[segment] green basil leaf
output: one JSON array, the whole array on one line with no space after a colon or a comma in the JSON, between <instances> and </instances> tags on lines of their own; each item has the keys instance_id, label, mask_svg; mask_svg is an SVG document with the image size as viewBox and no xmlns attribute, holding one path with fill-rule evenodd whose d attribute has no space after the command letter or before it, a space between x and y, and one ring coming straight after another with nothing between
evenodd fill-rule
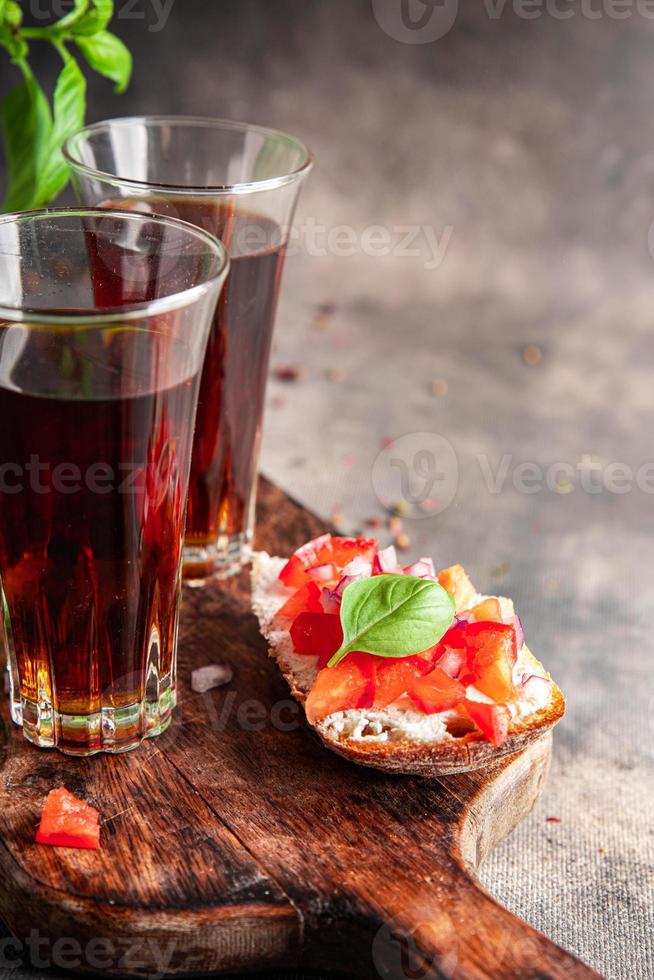
<instances>
[{"instance_id":1,"label":"green basil leaf","mask_svg":"<svg viewBox=\"0 0 654 980\"><path fill-rule=\"evenodd\" d=\"M4 17L7 23L12 29L16 29L21 26L23 19L23 12L19 4L13 0L6 0L4 7Z\"/></svg>"},{"instance_id":2,"label":"green basil leaf","mask_svg":"<svg viewBox=\"0 0 654 980\"><path fill-rule=\"evenodd\" d=\"M114 5L113 0L91 0L90 4L85 14L72 25L72 32L76 35L93 35L106 29L112 18L114 13Z\"/></svg>"},{"instance_id":3,"label":"green basil leaf","mask_svg":"<svg viewBox=\"0 0 654 980\"><path fill-rule=\"evenodd\" d=\"M86 81L75 59L69 56L58 78L53 98L54 122L50 136L47 155L39 174L36 199L36 206L41 207L51 202L67 184L70 172L61 152L65 140L83 125L86 105Z\"/></svg>"},{"instance_id":4,"label":"green basil leaf","mask_svg":"<svg viewBox=\"0 0 654 980\"><path fill-rule=\"evenodd\" d=\"M52 127L52 120L48 100L35 78L29 73L21 84L10 92L1 105L1 113L8 180L8 186L3 205L5 211L27 210L35 206L39 172L47 153Z\"/></svg>"},{"instance_id":5,"label":"green basil leaf","mask_svg":"<svg viewBox=\"0 0 654 980\"><path fill-rule=\"evenodd\" d=\"M341 647L329 662L329 666L336 666L349 652L360 651L390 658L405 657L419 653L438 643L453 621L455 606L453 599L437 582L404 575L380 575L350 583L343 593L340 616L344 639Z\"/></svg>"},{"instance_id":6,"label":"green basil leaf","mask_svg":"<svg viewBox=\"0 0 654 980\"><path fill-rule=\"evenodd\" d=\"M76 37L75 41L91 68L106 77L116 82L116 92L123 93L129 84L132 70L132 57L128 49L118 37L107 31L102 31L90 37Z\"/></svg>"},{"instance_id":7,"label":"green basil leaf","mask_svg":"<svg viewBox=\"0 0 654 980\"><path fill-rule=\"evenodd\" d=\"M75 0L73 11L72 10L53 25L58 30L70 30L88 11L90 0Z\"/></svg>"}]
</instances>

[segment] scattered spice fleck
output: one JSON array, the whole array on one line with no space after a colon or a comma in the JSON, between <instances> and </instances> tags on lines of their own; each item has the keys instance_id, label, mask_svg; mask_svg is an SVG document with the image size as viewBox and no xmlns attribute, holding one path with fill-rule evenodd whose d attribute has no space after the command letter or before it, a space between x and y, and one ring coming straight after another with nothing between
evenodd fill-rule
<instances>
[{"instance_id":1,"label":"scattered spice fleck","mask_svg":"<svg viewBox=\"0 0 654 980\"><path fill-rule=\"evenodd\" d=\"M342 458L343 465L348 468L350 468L354 466L356 462L356 458L355 454L350 452L345 454Z\"/></svg>"},{"instance_id":2,"label":"scattered spice fleck","mask_svg":"<svg viewBox=\"0 0 654 980\"><path fill-rule=\"evenodd\" d=\"M336 367L327 370L327 377L329 381L335 384L339 384L344 382L346 376L345 372L342 368Z\"/></svg>"},{"instance_id":3,"label":"scattered spice fleck","mask_svg":"<svg viewBox=\"0 0 654 980\"><path fill-rule=\"evenodd\" d=\"M503 577L509 573L511 567L508 562L502 562L493 569L491 573L493 577L499 578Z\"/></svg>"},{"instance_id":4,"label":"scattered spice fleck","mask_svg":"<svg viewBox=\"0 0 654 980\"><path fill-rule=\"evenodd\" d=\"M286 406L287 400L285 396L281 395L276 395L271 398L270 404L272 409L277 410L281 409Z\"/></svg>"},{"instance_id":5,"label":"scattered spice fleck","mask_svg":"<svg viewBox=\"0 0 654 980\"><path fill-rule=\"evenodd\" d=\"M302 379L305 373L300 365L287 365L281 365L274 369L274 374L275 378L286 383L296 382Z\"/></svg>"},{"instance_id":6,"label":"scattered spice fleck","mask_svg":"<svg viewBox=\"0 0 654 980\"><path fill-rule=\"evenodd\" d=\"M559 581L555 578L550 578L545 581L544 586L546 593L550 594L554 594L558 593L560 589L560 585Z\"/></svg>"},{"instance_id":7,"label":"scattered spice fleck","mask_svg":"<svg viewBox=\"0 0 654 980\"><path fill-rule=\"evenodd\" d=\"M394 445L394 439L388 437L384 437L381 441L381 445L382 449L388 449Z\"/></svg>"},{"instance_id":8,"label":"scattered spice fleck","mask_svg":"<svg viewBox=\"0 0 654 980\"><path fill-rule=\"evenodd\" d=\"M388 529L393 536L396 537L403 531L403 525L402 521L400 517L396 515L389 518L388 525Z\"/></svg>"},{"instance_id":9,"label":"scattered spice fleck","mask_svg":"<svg viewBox=\"0 0 654 980\"><path fill-rule=\"evenodd\" d=\"M384 522L382 518L375 516L366 520L366 525L371 528L378 528L383 526Z\"/></svg>"},{"instance_id":10,"label":"scattered spice fleck","mask_svg":"<svg viewBox=\"0 0 654 980\"><path fill-rule=\"evenodd\" d=\"M546 818L546 822L551 823L561 823L561 818L554 816L549 816L547 817Z\"/></svg>"},{"instance_id":11,"label":"scattered spice fleck","mask_svg":"<svg viewBox=\"0 0 654 980\"><path fill-rule=\"evenodd\" d=\"M331 516L331 523L335 530L341 530L345 523L345 517L343 513L339 510L335 510Z\"/></svg>"},{"instance_id":12,"label":"scattered spice fleck","mask_svg":"<svg viewBox=\"0 0 654 980\"><path fill-rule=\"evenodd\" d=\"M440 502L438 500L431 498L426 498L426 499L419 501L418 504L419 509L425 513L432 513L438 510L440 506Z\"/></svg>"},{"instance_id":13,"label":"scattered spice fleck","mask_svg":"<svg viewBox=\"0 0 654 980\"><path fill-rule=\"evenodd\" d=\"M233 671L228 665L218 664L212 664L197 669L192 672L191 679L192 690L197 693L205 693L220 686L227 684L233 679Z\"/></svg>"},{"instance_id":14,"label":"scattered spice fleck","mask_svg":"<svg viewBox=\"0 0 654 980\"><path fill-rule=\"evenodd\" d=\"M602 847L599 848L599 853L603 855L605 855L607 852L606 848Z\"/></svg>"},{"instance_id":15,"label":"scattered spice fleck","mask_svg":"<svg viewBox=\"0 0 654 980\"><path fill-rule=\"evenodd\" d=\"M434 397L438 398L442 398L446 396L448 392L448 382L444 379L440 378L438 379L434 379L431 383L431 392Z\"/></svg>"},{"instance_id":16,"label":"scattered spice fleck","mask_svg":"<svg viewBox=\"0 0 654 980\"><path fill-rule=\"evenodd\" d=\"M541 362L543 358L543 354L542 350L538 345L530 344L523 349L522 356L524 362L527 366L532 367L538 366Z\"/></svg>"},{"instance_id":17,"label":"scattered spice fleck","mask_svg":"<svg viewBox=\"0 0 654 980\"><path fill-rule=\"evenodd\" d=\"M336 305L331 302L322 302L317 308L314 319L315 326L321 329L324 329L328 327L336 311Z\"/></svg>"},{"instance_id":18,"label":"scattered spice fleck","mask_svg":"<svg viewBox=\"0 0 654 980\"><path fill-rule=\"evenodd\" d=\"M411 538L404 532L402 532L396 536L395 543L396 547L401 551L405 551L408 550L411 544Z\"/></svg>"}]
</instances>

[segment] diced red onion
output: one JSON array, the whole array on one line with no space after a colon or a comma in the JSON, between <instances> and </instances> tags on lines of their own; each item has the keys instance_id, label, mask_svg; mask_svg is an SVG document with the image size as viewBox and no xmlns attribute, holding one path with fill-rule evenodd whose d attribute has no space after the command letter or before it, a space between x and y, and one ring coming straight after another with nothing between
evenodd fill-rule
<instances>
[{"instance_id":1,"label":"diced red onion","mask_svg":"<svg viewBox=\"0 0 654 980\"><path fill-rule=\"evenodd\" d=\"M547 690L549 692L552 683L549 679L539 675L531 674L533 675L525 675L522 680L522 685L523 693L528 697L532 697L537 698Z\"/></svg>"},{"instance_id":2,"label":"diced red onion","mask_svg":"<svg viewBox=\"0 0 654 980\"><path fill-rule=\"evenodd\" d=\"M324 613L340 614L341 596L336 591L323 587L321 594L321 603Z\"/></svg>"},{"instance_id":3,"label":"diced red onion","mask_svg":"<svg viewBox=\"0 0 654 980\"><path fill-rule=\"evenodd\" d=\"M432 558L420 558L419 560L404 569L404 573L411 576L436 580L436 573Z\"/></svg>"},{"instance_id":4,"label":"diced red onion","mask_svg":"<svg viewBox=\"0 0 654 980\"><path fill-rule=\"evenodd\" d=\"M332 563L328 563L310 567L306 569L306 573L314 582L327 582L334 579L336 572L334 565Z\"/></svg>"},{"instance_id":5,"label":"diced red onion","mask_svg":"<svg viewBox=\"0 0 654 980\"><path fill-rule=\"evenodd\" d=\"M232 680L233 674L232 668L228 665L224 664L210 664L193 671L191 677L191 685L194 692L201 693L205 693L220 686L227 684Z\"/></svg>"},{"instance_id":6,"label":"diced red onion","mask_svg":"<svg viewBox=\"0 0 654 980\"><path fill-rule=\"evenodd\" d=\"M395 573L398 569L398 564L397 555L395 547L392 545L378 552L377 556L377 563L381 573L386 574L390 574Z\"/></svg>"},{"instance_id":7,"label":"diced red onion","mask_svg":"<svg viewBox=\"0 0 654 980\"><path fill-rule=\"evenodd\" d=\"M518 651L520 651L525 641L525 637L523 628L519 617L516 615L512 617L511 622L514 626L516 632L517 644Z\"/></svg>"},{"instance_id":8,"label":"diced red onion","mask_svg":"<svg viewBox=\"0 0 654 980\"><path fill-rule=\"evenodd\" d=\"M459 678L464 662L464 656L461 651L451 649L447 649L435 664L449 676L455 679Z\"/></svg>"},{"instance_id":9,"label":"diced red onion","mask_svg":"<svg viewBox=\"0 0 654 980\"><path fill-rule=\"evenodd\" d=\"M461 626L475 621L474 614L470 611L464 611L466 612L456 613L455 618L454 626Z\"/></svg>"},{"instance_id":10,"label":"diced red onion","mask_svg":"<svg viewBox=\"0 0 654 980\"><path fill-rule=\"evenodd\" d=\"M358 554L343 568L343 577L349 577L353 579L369 578L372 574L372 564Z\"/></svg>"}]
</instances>

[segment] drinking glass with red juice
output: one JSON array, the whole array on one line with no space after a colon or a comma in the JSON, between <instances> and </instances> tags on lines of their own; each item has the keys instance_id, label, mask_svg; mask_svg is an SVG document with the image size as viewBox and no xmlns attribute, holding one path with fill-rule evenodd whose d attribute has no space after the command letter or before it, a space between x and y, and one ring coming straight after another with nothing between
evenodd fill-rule
<instances>
[{"instance_id":1,"label":"drinking glass with red juice","mask_svg":"<svg viewBox=\"0 0 654 980\"><path fill-rule=\"evenodd\" d=\"M300 141L279 132L245 124L206 119L148 117L112 120L87 127L70 139L65 150L80 200L87 204L128 208L178 217L213 233L225 243L232 265L213 323L203 369L192 458L184 566L184 575L191 584L202 584L210 576L226 577L238 571L251 555L258 462L270 349L289 233L301 185L311 167L311 154Z\"/></svg>"},{"instance_id":2,"label":"drinking glass with red juice","mask_svg":"<svg viewBox=\"0 0 654 980\"><path fill-rule=\"evenodd\" d=\"M215 307L228 267L226 252L215 238L174 219L88 209L34 212L0 218L0 510L0 579L4 612L2 640L9 668L11 716L32 743L79 755L125 751L167 728L175 702L177 629L180 603L182 550L193 431L203 357Z\"/></svg>"}]
</instances>

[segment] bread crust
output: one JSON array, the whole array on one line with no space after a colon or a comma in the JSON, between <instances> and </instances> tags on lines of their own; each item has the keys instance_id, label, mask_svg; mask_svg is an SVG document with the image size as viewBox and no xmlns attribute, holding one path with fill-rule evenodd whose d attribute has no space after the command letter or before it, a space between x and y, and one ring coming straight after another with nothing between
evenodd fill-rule
<instances>
[{"instance_id":1,"label":"bread crust","mask_svg":"<svg viewBox=\"0 0 654 980\"><path fill-rule=\"evenodd\" d=\"M534 741L541 738L555 726L565 713L565 700L559 688L554 685L551 704L531 717L528 722L512 723L506 741L498 748L485 739L481 733L474 732L452 741L432 743L405 741L381 742L364 742L347 738L334 738L321 729L320 723L315 727L325 745L333 751L355 763L398 774L413 774L431 778L451 774L468 772L487 767L504 758L520 751Z\"/></svg>"},{"instance_id":2,"label":"bread crust","mask_svg":"<svg viewBox=\"0 0 654 980\"><path fill-rule=\"evenodd\" d=\"M407 738L382 741L355 739L345 734L332 735L324 719L313 726L326 747L352 762L389 773L418 775L429 778L473 771L491 766L495 763L522 750L528 745L546 735L564 715L566 706L563 694L552 680L551 698L547 706L524 718L512 719L508 737L498 749L476 730L438 741L415 741ZM270 611L257 598L258 589L265 588L269 572L262 574L260 565L255 555L252 574L253 606L263 634L269 642L269 654L276 662L288 684L292 695L301 704L305 703L309 692L308 688L301 686L295 674L285 662L274 642L274 624L270 617ZM534 670L549 676L540 663L529 654Z\"/></svg>"}]
</instances>

